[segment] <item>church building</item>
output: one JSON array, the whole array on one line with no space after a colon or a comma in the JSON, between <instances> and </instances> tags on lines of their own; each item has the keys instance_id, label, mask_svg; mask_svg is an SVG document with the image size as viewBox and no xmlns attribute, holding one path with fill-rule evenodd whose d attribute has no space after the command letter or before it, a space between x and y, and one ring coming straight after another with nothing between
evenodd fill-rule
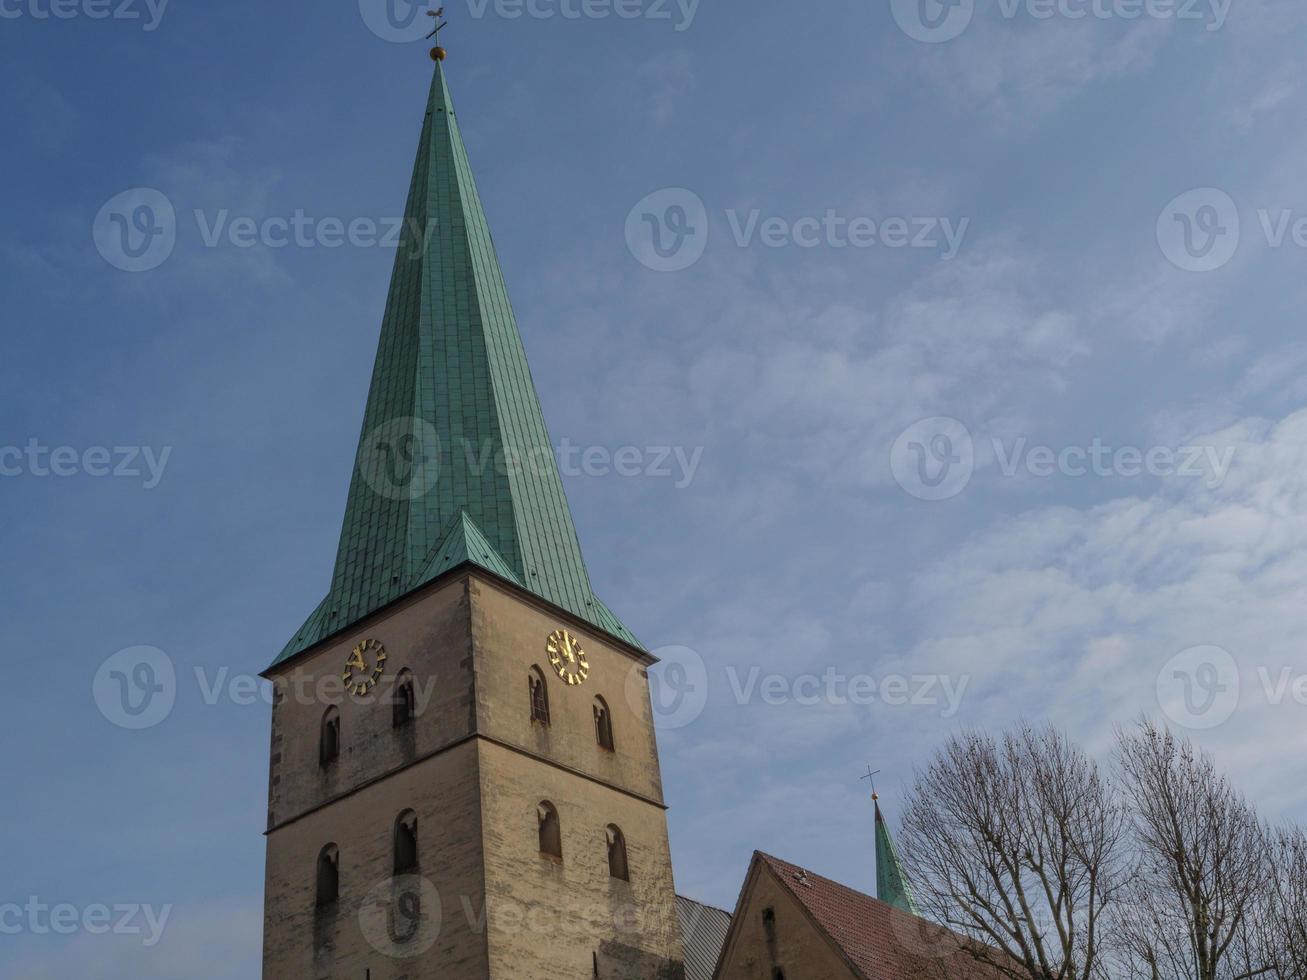
<instances>
[{"instance_id":1,"label":"church building","mask_svg":"<svg viewBox=\"0 0 1307 980\"><path fill-rule=\"evenodd\" d=\"M734 915L676 896L648 673L655 659L598 595L590 579L446 81L441 48L436 61L340 541L328 593L265 673L274 690L267 833L264 980L665 980L889 979L921 975L915 910L877 806L881 902L766 855L755 856Z\"/></svg>"}]
</instances>

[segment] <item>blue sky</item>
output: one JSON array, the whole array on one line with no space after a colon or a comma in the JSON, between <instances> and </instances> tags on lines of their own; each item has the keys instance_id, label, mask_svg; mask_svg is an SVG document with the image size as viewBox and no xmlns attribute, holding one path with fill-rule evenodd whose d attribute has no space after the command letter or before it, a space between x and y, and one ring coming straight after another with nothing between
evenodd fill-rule
<instances>
[{"instance_id":1,"label":"blue sky","mask_svg":"<svg viewBox=\"0 0 1307 980\"><path fill-rule=\"evenodd\" d=\"M1302 819L1307 791L1275 764L1306 749L1307 513L1307 351L1302 322L1307 246L1302 51L1307 21L1301 0L1132 6L962 2L933 30L900 1L627 6L638 18L515 16L510 1L449 4L449 79L554 439L580 447L638 448L642 475L576 473L566 484L596 589L645 642L707 678L703 703L667 721L660 740L680 890L729 908L755 847L871 890L873 828L860 774L873 762L891 814L916 765L953 729L1049 716L1104 754L1115 725L1149 709L1188 727L1272 817ZM0 974L28 978L241 978L258 972L269 709L229 688L267 665L323 594L334 554L393 251L359 241L333 248L329 223L401 215L431 67L422 44L392 40L371 0L322 6L83 0L0 0L0 142L4 432L0 436L0 606L11 638L0 732L6 751L0 903L172 907L163 939L24 928L0 944ZM162 722L136 732L112 723L92 692L109 657L142 646L159 649L176 674L176 705ZM123 271L104 208L140 187L162 193L177 214L173 252L151 271ZM315 228L306 247L205 232L300 213ZM648 472L663 446L699 456L692 480ZM661 272L648 235L659 222L681 265Z\"/></svg>"}]
</instances>

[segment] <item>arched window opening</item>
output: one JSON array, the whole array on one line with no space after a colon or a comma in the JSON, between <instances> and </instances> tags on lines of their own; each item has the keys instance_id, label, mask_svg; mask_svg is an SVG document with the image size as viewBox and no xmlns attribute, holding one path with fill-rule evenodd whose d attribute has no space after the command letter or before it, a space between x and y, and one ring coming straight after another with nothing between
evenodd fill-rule
<instances>
[{"instance_id":1,"label":"arched window opening","mask_svg":"<svg viewBox=\"0 0 1307 980\"><path fill-rule=\"evenodd\" d=\"M396 821L394 843L394 874L399 875L406 874L418 868L418 841L417 816L411 809L400 814Z\"/></svg>"},{"instance_id":2,"label":"arched window opening","mask_svg":"<svg viewBox=\"0 0 1307 980\"><path fill-rule=\"evenodd\" d=\"M603 697L596 697L593 708L597 744L603 749L610 752L614 751L615 747L611 712Z\"/></svg>"},{"instance_id":3,"label":"arched window opening","mask_svg":"<svg viewBox=\"0 0 1307 980\"><path fill-rule=\"evenodd\" d=\"M339 852L336 844L328 844L320 853L317 864L316 889L316 905L320 908L328 907L337 902L339 895Z\"/></svg>"},{"instance_id":4,"label":"arched window opening","mask_svg":"<svg viewBox=\"0 0 1307 980\"><path fill-rule=\"evenodd\" d=\"M769 907L765 909L762 915L765 937L769 943L774 943L776 938L775 915L774 909Z\"/></svg>"},{"instance_id":5,"label":"arched window opening","mask_svg":"<svg viewBox=\"0 0 1307 980\"><path fill-rule=\"evenodd\" d=\"M410 671L404 669L397 679L394 696L393 722L395 728L404 727L416 717L416 702L414 680Z\"/></svg>"},{"instance_id":6,"label":"arched window opening","mask_svg":"<svg viewBox=\"0 0 1307 980\"><path fill-rule=\"evenodd\" d=\"M326 767L338 758L340 750L340 718L338 709L332 705L323 716L320 743L320 760L322 766Z\"/></svg>"},{"instance_id":7,"label":"arched window opening","mask_svg":"<svg viewBox=\"0 0 1307 980\"><path fill-rule=\"evenodd\" d=\"M784 970L778 967L774 969L773 976L773 980L785 980L785 975Z\"/></svg>"},{"instance_id":8,"label":"arched window opening","mask_svg":"<svg viewBox=\"0 0 1307 980\"><path fill-rule=\"evenodd\" d=\"M626 842L622 831L616 825L610 825L606 830L609 871L612 879L630 882L630 874Z\"/></svg>"},{"instance_id":9,"label":"arched window opening","mask_svg":"<svg viewBox=\"0 0 1307 980\"><path fill-rule=\"evenodd\" d=\"M542 854L559 860L563 857L560 819L556 809L550 802L540 802L537 813L539 826L539 849Z\"/></svg>"},{"instance_id":10,"label":"arched window opening","mask_svg":"<svg viewBox=\"0 0 1307 980\"><path fill-rule=\"evenodd\" d=\"M533 667L530 672L529 683L531 721L547 727L551 724L547 683L543 672L537 667Z\"/></svg>"}]
</instances>

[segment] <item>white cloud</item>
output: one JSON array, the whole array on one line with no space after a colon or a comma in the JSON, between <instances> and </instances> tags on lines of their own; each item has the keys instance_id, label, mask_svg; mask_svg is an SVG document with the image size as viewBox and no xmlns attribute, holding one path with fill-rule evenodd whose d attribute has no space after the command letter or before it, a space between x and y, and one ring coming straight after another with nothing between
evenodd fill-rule
<instances>
[{"instance_id":1,"label":"white cloud","mask_svg":"<svg viewBox=\"0 0 1307 980\"><path fill-rule=\"evenodd\" d=\"M750 490L785 504L794 476L821 473L826 485L884 485L888 480L889 446L908 423L942 414L980 420L1005 411L1025 411L1031 401L1060 391L1073 364L1091 350L1075 313L1050 293L1054 287L1041 260L1009 242L979 241L958 259L933 266L891 295L857 302L852 270L845 272L839 302L824 303L825 291L804 292L799 277L775 277L767 290L756 289L749 276L750 258L731 255L715 259L705 277L686 281L670 295L655 294L639 305L650 320L675 322L676 310L703 309L714 326L680 347L685 366L664 377L665 412L651 413L661 424L704 425L692 440L708 446L704 466L715 473L721 454L746 455L754 464L747 472ZM631 402L629 380L649 367L635 364L610 369L616 413L639 407L649 419L649 402ZM740 512L741 497L726 499L731 515Z\"/></svg>"},{"instance_id":2,"label":"white cloud","mask_svg":"<svg viewBox=\"0 0 1307 980\"><path fill-rule=\"evenodd\" d=\"M1086 88L1102 81L1141 73L1149 68L1174 23L1165 20L1103 21L1057 17L1042 21L1023 16L1008 19L993 12L992 16L978 15L967 32L960 38L927 51L913 50L912 62L940 91L951 94L960 110L978 108L1007 125L1025 125L1048 114Z\"/></svg>"},{"instance_id":3,"label":"white cloud","mask_svg":"<svg viewBox=\"0 0 1307 980\"><path fill-rule=\"evenodd\" d=\"M1195 441L1237 446L1236 462L1224 484L1215 489L1176 477L1151 495L1125 498L1089 508L1057 507L1032 511L994 523L961 543L954 552L913 577L909 610L915 613L917 639L902 663L940 672L974 672L974 699L964 712L963 721L992 728L1010 723L1024 713L1049 715L1095 746L1106 742L1112 722L1127 722L1142 709L1158 713L1157 674L1170 658L1189 647L1211 643L1228 649L1240 666L1243 698L1232 720L1198 736L1256 797L1301 812L1307 793L1287 789L1267 758L1307 747L1307 705L1272 704L1261 675L1307 674L1301 639L1307 632L1307 410L1270 425L1254 418Z\"/></svg>"},{"instance_id":4,"label":"white cloud","mask_svg":"<svg viewBox=\"0 0 1307 980\"><path fill-rule=\"evenodd\" d=\"M1301 99L1304 83L1296 57L1301 47L1301 32L1307 24L1307 10L1299 0L1238 0L1218 40L1229 47L1229 54L1211 80L1211 89L1221 108L1222 115L1241 128L1250 128L1285 111L1294 111Z\"/></svg>"},{"instance_id":5,"label":"white cloud","mask_svg":"<svg viewBox=\"0 0 1307 980\"><path fill-rule=\"evenodd\" d=\"M690 50L681 50L673 52L664 52L640 65L635 72L635 77L644 92L644 100L655 123L659 126L665 126L674 121L684 105L686 98L698 86Z\"/></svg>"},{"instance_id":6,"label":"white cloud","mask_svg":"<svg viewBox=\"0 0 1307 980\"><path fill-rule=\"evenodd\" d=\"M1242 695L1232 718L1214 729L1192 732L1270 818L1304 818L1307 790L1284 776L1284 762L1307 752L1307 708L1288 695L1273 705L1262 681L1307 675L1302 637L1307 636L1307 410L1276 423L1251 418L1193 441L1237 446L1236 463L1222 486L1176 478L1151 491L1092 506L1049 506L994 519L890 585L882 578L849 581L848 608L812 607L813 595L791 590L783 568L765 602L747 589L732 590L750 597L716 607L713 629L697 630L716 679L725 663L794 675L826 664L875 676L937 674L970 684L957 717L944 717L937 706L736 703L719 689L700 724L661 736L665 770L684 795L673 799L678 852L697 855L677 876L681 887L726 903L749 849L759 846L854 884L871 869L870 848L850 861L850 840L869 839L870 817L856 795L864 763L885 767L880 786L892 815L896 792L948 733L961 725L998 729L1025 719L1051 718L1102 757L1110 750L1115 725L1128 724L1143 710L1163 718L1157 697L1158 674L1173 656L1195 645L1216 644L1230 651L1240 668ZM826 581L836 581L845 570L828 568Z\"/></svg>"}]
</instances>

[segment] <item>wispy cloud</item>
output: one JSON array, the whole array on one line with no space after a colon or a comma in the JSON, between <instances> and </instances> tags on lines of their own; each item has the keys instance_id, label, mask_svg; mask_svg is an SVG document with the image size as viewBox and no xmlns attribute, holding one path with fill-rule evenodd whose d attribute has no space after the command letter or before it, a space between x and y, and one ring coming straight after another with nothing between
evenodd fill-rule
<instances>
[{"instance_id":1,"label":"wispy cloud","mask_svg":"<svg viewBox=\"0 0 1307 980\"><path fill-rule=\"evenodd\" d=\"M914 50L906 60L920 79L929 84L959 111L980 110L1005 126L1024 127L1052 113L1096 84L1146 74L1175 26L1173 22L1150 19L1109 22L1061 17L1042 19L1001 17L996 6L977 16L965 35L927 50Z\"/></svg>"},{"instance_id":2,"label":"wispy cloud","mask_svg":"<svg viewBox=\"0 0 1307 980\"><path fill-rule=\"evenodd\" d=\"M1262 688L1266 674L1305 670L1298 639L1307 627L1307 412L1299 412L1275 424L1249 418L1221 432L1192 436L1196 443L1233 447L1236 461L1222 487L1210 488L1192 481L1168 483L1151 495L1126 497L1093 507L1052 507L1022 513L961 540L948 556L913 577L908 605L917 637L903 660L947 670L975 670L977 688L964 721L985 727L1009 724L1023 713L1047 714L1098 745L1111 733L1104 721L1125 721L1142 709L1159 713L1158 676L1170 659L1188 648L1211 643L1229 650L1239 665L1243 689L1238 711L1227 723L1198 737L1236 771L1245 788L1280 807L1302 806L1301 792L1285 793L1280 775L1254 763L1267 746L1307 745L1300 722L1305 706L1275 700Z\"/></svg>"},{"instance_id":3,"label":"wispy cloud","mask_svg":"<svg viewBox=\"0 0 1307 980\"><path fill-rule=\"evenodd\" d=\"M670 125L682 112L693 111L688 99L697 87L697 77L693 65L692 53L688 49L662 53L638 66L634 75L643 91L642 101L646 104L654 123L659 126Z\"/></svg>"}]
</instances>

